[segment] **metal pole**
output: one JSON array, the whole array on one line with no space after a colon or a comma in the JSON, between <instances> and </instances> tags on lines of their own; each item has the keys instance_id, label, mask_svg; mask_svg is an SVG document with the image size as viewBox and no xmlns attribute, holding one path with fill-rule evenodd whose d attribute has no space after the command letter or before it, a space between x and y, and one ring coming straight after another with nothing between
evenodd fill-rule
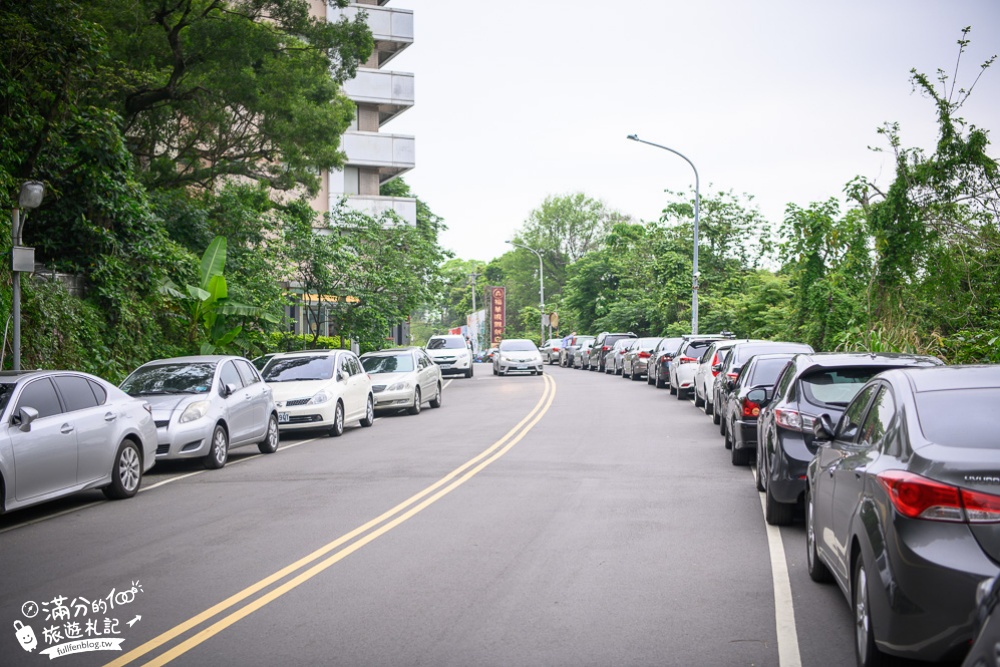
<instances>
[{"instance_id":1,"label":"metal pole","mask_svg":"<svg viewBox=\"0 0 1000 667\"><path fill-rule=\"evenodd\" d=\"M539 346L544 345L545 340L544 283L542 254L538 251L524 245L515 243L507 239L505 242L513 246L527 250L535 254L539 260L540 299L540 341Z\"/></svg>"},{"instance_id":2,"label":"metal pole","mask_svg":"<svg viewBox=\"0 0 1000 667\"><path fill-rule=\"evenodd\" d=\"M14 326L13 331L13 371L19 371L21 364L21 295L20 272L13 269L13 281L12 302ZM20 222L19 209L15 207L12 211L12 250L20 245ZM13 253L12 255L12 269L13 267Z\"/></svg>"},{"instance_id":3,"label":"metal pole","mask_svg":"<svg viewBox=\"0 0 1000 667\"><path fill-rule=\"evenodd\" d=\"M476 308L476 280L481 274L473 272L469 274L471 280L472 300L472 311L473 319L475 318ZM479 333L478 325L475 329L473 336L473 351L475 352L478 347Z\"/></svg>"},{"instance_id":4,"label":"metal pole","mask_svg":"<svg viewBox=\"0 0 1000 667\"><path fill-rule=\"evenodd\" d=\"M680 152L668 147L640 139L636 134L628 135L628 139L647 144L670 152L683 158L691 167L694 171L696 182L696 189L694 234L692 289L692 334L698 334L698 294L700 273L698 266L699 226L700 200L700 187L698 171L692 161Z\"/></svg>"}]
</instances>

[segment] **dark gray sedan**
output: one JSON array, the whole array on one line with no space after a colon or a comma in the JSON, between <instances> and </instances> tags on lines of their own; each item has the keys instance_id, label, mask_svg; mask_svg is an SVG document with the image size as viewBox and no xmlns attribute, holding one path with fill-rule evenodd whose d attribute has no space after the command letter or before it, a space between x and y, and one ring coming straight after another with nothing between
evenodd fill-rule
<instances>
[{"instance_id":1,"label":"dark gray sedan","mask_svg":"<svg viewBox=\"0 0 1000 667\"><path fill-rule=\"evenodd\" d=\"M850 403L836 427L821 416L816 422L817 454L808 467L806 502L807 562L810 575L816 581L836 580L854 611L858 665L877 665L883 653L930 661L960 659L968 649L973 632L976 591L982 581L997 574L1000 557L1000 395L1000 366L907 368L886 371L872 378Z\"/></svg>"}]
</instances>

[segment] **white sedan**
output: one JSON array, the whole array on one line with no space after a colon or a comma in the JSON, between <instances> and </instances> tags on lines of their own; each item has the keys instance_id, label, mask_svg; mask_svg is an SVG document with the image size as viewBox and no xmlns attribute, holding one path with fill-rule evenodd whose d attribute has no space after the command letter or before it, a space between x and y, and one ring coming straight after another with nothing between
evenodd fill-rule
<instances>
[{"instance_id":1,"label":"white sedan","mask_svg":"<svg viewBox=\"0 0 1000 667\"><path fill-rule=\"evenodd\" d=\"M502 376L512 372L526 372L534 375L543 373L543 362L542 357L536 345L528 339L509 339L501 341L498 351L494 356L493 367L493 374Z\"/></svg>"},{"instance_id":2,"label":"white sedan","mask_svg":"<svg viewBox=\"0 0 1000 667\"><path fill-rule=\"evenodd\" d=\"M312 350L299 352L277 354L267 364L262 373L264 380L272 389L278 412L279 427L283 430L327 430L331 436L337 437L343 433L345 423L358 420L363 427L370 427L374 422L374 397L371 380L355 354L348 350Z\"/></svg>"},{"instance_id":3,"label":"white sedan","mask_svg":"<svg viewBox=\"0 0 1000 667\"><path fill-rule=\"evenodd\" d=\"M366 372L372 377L373 389L376 399L376 411L393 411L405 409L412 415L420 414L423 402L428 402L432 408L439 408L442 403L443 382L440 368L420 347L404 347L368 352L361 356L361 362Z\"/></svg>"}]
</instances>

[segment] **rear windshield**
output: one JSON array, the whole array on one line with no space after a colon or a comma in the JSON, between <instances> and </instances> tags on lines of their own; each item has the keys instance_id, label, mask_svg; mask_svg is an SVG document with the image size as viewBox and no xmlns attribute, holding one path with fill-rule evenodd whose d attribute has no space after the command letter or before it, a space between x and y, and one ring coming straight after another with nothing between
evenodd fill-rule
<instances>
[{"instance_id":1,"label":"rear windshield","mask_svg":"<svg viewBox=\"0 0 1000 667\"><path fill-rule=\"evenodd\" d=\"M412 355L408 353L394 355L374 355L360 359L366 372L370 374L408 372L415 370Z\"/></svg>"},{"instance_id":2,"label":"rear windshield","mask_svg":"<svg viewBox=\"0 0 1000 667\"><path fill-rule=\"evenodd\" d=\"M608 335L605 339L603 345L608 346L612 346L619 341L623 339L630 339L634 337L626 335L620 334L618 335Z\"/></svg>"},{"instance_id":3,"label":"rear windshield","mask_svg":"<svg viewBox=\"0 0 1000 667\"><path fill-rule=\"evenodd\" d=\"M749 386L762 385L773 385L775 382L780 372L788 362L788 359L771 359L759 360L754 365L752 376L748 384Z\"/></svg>"},{"instance_id":4,"label":"rear windshield","mask_svg":"<svg viewBox=\"0 0 1000 667\"><path fill-rule=\"evenodd\" d=\"M800 379L801 385L807 401L814 404L824 404L833 406L844 407L850 402L868 380L878 373L888 369L886 367L863 368L831 369L816 371L804 376Z\"/></svg>"},{"instance_id":5,"label":"rear windshield","mask_svg":"<svg viewBox=\"0 0 1000 667\"><path fill-rule=\"evenodd\" d=\"M500 350L505 351L534 351L537 349L534 343L530 341L524 341L513 340L509 341L502 341L500 345Z\"/></svg>"},{"instance_id":6,"label":"rear windshield","mask_svg":"<svg viewBox=\"0 0 1000 667\"><path fill-rule=\"evenodd\" d=\"M921 430L927 439L940 445L984 449L1000 449L1000 432L997 428L997 408L1000 404L1000 388L970 388L942 391L918 392L915 397ZM960 416L960 427L956 426L956 416Z\"/></svg>"},{"instance_id":7,"label":"rear windshield","mask_svg":"<svg viewBox=\"0 0 1000 667\"><path fill-rule=\"evenodd\" d=\"M715 341L694 341L688 345L686 350L683 352L684 356L700 358L705 352Z\"/></svg>"},{"instance_id":8,"label":"rear windshield","mask_svg":"<svg viewBox=\"0 0 1000 667\"><path fill-rule=\"evenodd\" d=\"M120 388L131 396L140 396L178 394L198 394L208 392L212 387L216 364L208 362L202 363L158 364L139 368L123 382Z\"/></svg>"},{"instance_id":9,"label":"rear windshield","mask_svg":"<svg viewBox=\"0 0 1000 667\"><path fill-rule=\"evenodd\" d=\"M284 358L277 357L272 359L262 372L263 378L266 382L287 382L296 381L327 380L334 377L334 369L335 355L319 355L315 356L299 356Z\"/></svg>"},{"instance_id":10,"label":"rear windshield","mask_svg":"<svg viewBox=\"0 0 1000 667\"><path fill-rule=\"evenodd\" d=\"M427 349L462 349L467 347L463 339L459 338L433 338L432 336L427 345Z\"/></svg>"}]
</instances>

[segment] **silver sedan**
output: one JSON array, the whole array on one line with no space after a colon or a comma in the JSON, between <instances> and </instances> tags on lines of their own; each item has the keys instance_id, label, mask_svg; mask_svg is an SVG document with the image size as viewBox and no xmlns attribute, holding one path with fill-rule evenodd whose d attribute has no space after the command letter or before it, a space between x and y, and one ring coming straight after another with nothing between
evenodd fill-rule
<instances>
[{"instance_id":1,"label":"silver sedan","mask_svg":"<svg viewBox=\"0 0 1000 667\"><path fill-rule=\"evenodd\" d=\"M149 403L129 396L111 384L92 375L68 371L0 372L0 418L6 426L0 437L0 512L26 507L88 489L100 488L109 499L131 498L137 493L144 472L154 465L157 436Z\"/></svg>"},{"instance_id":2,"label":"silver sedan","mask_svg":"<svg viewBox=\"0 0 1000 667\"><path fill-rule=\"evenodd\" d=\"M278 418L271 388L265 384L256 368L246 358L224 355L208 355L176 358L153 361L139 367L122 382L121 389L132 396L144 398L151 404L158 435L157 459L178 459L201 458L207 468L222 468L227 461L229 449L256 444L262 453L273 453L279 446Z\"/></svg>"},{"instance_id":3,"label":"silver sedan","mask_svg":"<svg viewBox=\"0 0 1000 667\"><path fill-rule=\"evenodd\" d=\"M372 390L376 400L375 407L376 411L397 411L405 408L410 415L419 414L425 401L433 408L439 408L442 403L443 382L440 367L419 347L405 347L365 353L360 359L364 369L372 379Z\"/></svg>"}]
</instances>

